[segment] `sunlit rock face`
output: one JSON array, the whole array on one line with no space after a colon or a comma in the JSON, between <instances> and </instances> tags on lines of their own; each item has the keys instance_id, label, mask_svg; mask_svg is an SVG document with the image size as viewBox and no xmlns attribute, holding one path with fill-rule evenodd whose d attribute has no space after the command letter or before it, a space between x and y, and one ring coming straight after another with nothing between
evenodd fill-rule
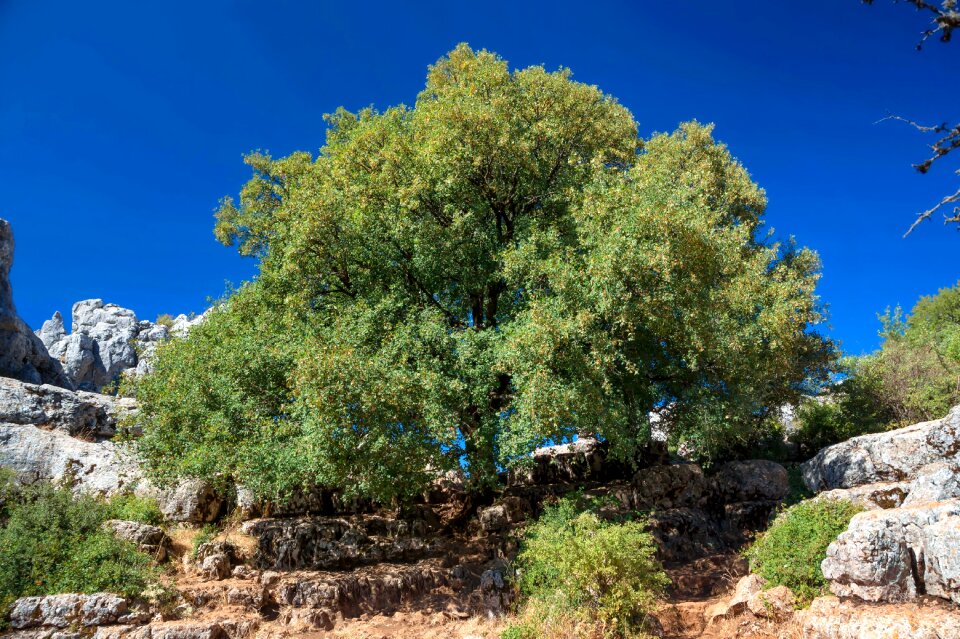
<instances>
[{"instance_id":1,"label":"sunlit rock face","mask_svg":"<svg viewBox=\"0 0 960 639\"><path fill-rule=\"evenodd\" d=\"M30 329L17 313L13 298L13 293L9 278L10 271L13 264L15 243L11 226L6 220L0 218L0 376L12 378L35 384L50 384L67 388L73 388L72 382L64 373L59 363L49 355L42 342Z\"/></svg>"}]
</instances>

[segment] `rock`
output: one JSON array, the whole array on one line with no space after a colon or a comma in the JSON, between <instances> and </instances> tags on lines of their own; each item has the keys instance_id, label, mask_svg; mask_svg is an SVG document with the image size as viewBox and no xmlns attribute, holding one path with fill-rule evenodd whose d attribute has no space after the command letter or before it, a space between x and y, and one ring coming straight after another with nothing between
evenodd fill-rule
<instances>
[{"instance_id":1,"label":"rock","mask_svg":"<svg viewBox=\"0 0 960 639\"><path fill-rule=\"evenodd\" d=\"M78 301L72 308L73 333L68 334L65 329L62 315L58 312L37 332L37 336L53 358L61 362L67 376L82 390L97 391L115 382L125 373L140 376L152 371L151 360L157 346L171 336L185 337L191 328L203 321L205 314L191 319L182 314L174 320L172 328L144 320L139 320L134 312L114 304L106 304L100 299Z\"/></svg>"},{"instance_id":2,"label":"rock","mask_svg":"<svg viewBox=\"0 0 960 639\"><path fill-rule=\"evenodd\" d=\"M500 499L497 503L489 507L481 509L478 513L478 519L481 529L487 532L495 532L504 530L516 524L522 523L532 511L528 503L520 497L515 495L510 495Z\"/></svg>"},{"instance_id":3,"label":"rock","mask_svg":"<svg viewBox=\"0 0 960 639\"><path fill-rule=\"evenodd\" d=\"M954 516L945 518L927 527L923 532L924 565L923 570L924 585L927 594L950 600L956 604L960 604L960 517Z\"/></svg>"},{"instance_id":4,"label":"rock","mask_svg":"<svg viewBox=\"0 0 960 639\"><path fill-rule=\"evenodd\" d=\"M114 304L105 304L100 298L76 302L72 310L73 332L67 336L62 328L62 317L55 315L53 319L43 325L39 333L45 340L45 345L51 355L60 359L66 372L82 390L97 391L115 381L123 371L137 367L138 360L135 346L141 325L134 312Z\"/></svg>"},{"instance_id":5,"label":"rock","mask_svg":"<svg viewBox=\"0 0 960 639\"><path fill-rule=\"evenodd\" d=\"M719 524L703 510L687 508L675 508L653 512L650 517L650 531L657 543L658 549L657 558L665 562L679 562L714 555L727 550L727 544L723 539Z\"/></svg>"},{"instance_id":6,"label":"rock","mask_svg":"<svg viewBox=\"0 0 960 639\"><path fill-rule=\"evenodd\" d=\"M431 548L428 540L424 538L429 528L426 521L419 519L401 519L377 516L327 517L306 517L256 520L245 522L241 528L242 532L256 539L257 545L252 562L260 570L341 570L384 562L399 562L419 559L430 552Z\"/></svg>"},{"instance_id":7,"label":"rock","mask_svg":"<svg viewBox=\"0 0 960 639\"><path fill-rule=\"evenodd\" d=\"M166 557L172 541L160 527L133 521L115 520L109 520L103 525L110 530L119 538L134 543L142 551L150 555L158 562L163 561Z\"/></svg>"},{"instance_id":8,"label":"rock","mask_svg":"<svg viewBox=\"0 0 960 639\"><path fill-rule=\"evenodd\" d=\"M811 491L818 491L839 488L850 488L878 482L913 480L922 468L930 464L955 460L960 450L960 405L952 409L947 416L941 419L917 424L893 431L860 436L821 450L815 457L801 466L804 482Z\"/></svg>"},{"instance_id":9,"label":"rock","mask_svg":"<svg viewBox=\"0 0 960 639\"><path fill-rule=\"evenodd\" d=\"M789 483L787 471L783 466L774 462L765 460L733 461L722 465L713 477L716 488L716 493L725 503L751 501L780 501L789 494Z\"/></svg>"},{"instance_id":10,"label":"rock","mask_svg":"<svg viewBox=\"0 0 960 639\"><path fill-rule=\"evenodd\" d=\"M507 576L509 568L505 562L496 561L480 575L480 593L484 609L488 615L500 615L509 611L512 598Z\"/></svg>"},{"instance_id":11,"label":"rock","mask_svg":"<svg viewBox=\"0 0 960 639\"><path fill-rule=\"evenodd\" d=\"M823 597L814 600L809 609L796 613L795 621L804 639L947 639L960 637L960 611L949 607L933 605L903 604L892 606L865 605L854 601L842 601L834 597Z\"/></svg>"},{"instance_id":12,"label":"rock","mask_svg":"<svg viewBox=\"0 0 960 639\"><path fill-rule=\"evenodd\" d=\"M205 523L214 521L221 515L225 502L223 496L218 493L210 483L200 479L186 479L173 488L150 491L150 495L156 498L164 517L169 521L195 523Z\"/></svg>"},{"instance_id":13,"label":"rock","mask_svg":"<svg viewBox=\"0 0 960 639\"><path fill-rule=\"evenodd\" d=\"M632 476L635 470L634 465L617 461L610 456L608 444L591 437L584 436L571 443L539 448L533 452L529 464L508 473L508 484L512 486L560 484L568 484L586 481L604 481L616 479L626 479ZM656 463L663 463L667 458L665 442L652 442L648 448L639 452L636 461L637 467L646 467Z\"/></svg>"},{"instance_id":14,"label":"rock","mask_svg":"<svg viewBox=\"0 0 960 639\"><path fill-rule=\"evenodd\" d=\"M239 559L237 548L231 543L223 541L203 543L197 549L195 563L196 569L206 580L222 580L231 576L233 566Z\"/></svg>"},{"instance_id":15,"label":"rock","mask_svg":"<svg viewBox=\"0 0 960 639\"><path fill-rule=\"evenodd\" d=\"M0 423L37 426L46 430L58 430L70 435L89 439L110 438L116 433L118 419L136 410L136 401L128 399L111 397L82 391L76 392L50 385L39 386L7 378L0 378Z\"/></svg>"},{"instance_id":16,"label":"rock","mask_svg":"<svg viewBox=\"0 0 960 639\"><path fill-rule=\"evenodd\" d=\"M706 504L710 496L710 486L700 467L694 464L675 464L669 465L652 466L638 471L633 477L632 484L635 489L629 507L637 509L699 508Z\"/></svg>"},{"instance_id":17,"label":"rock","mask_svg":"<svg viewBox=\"0 0 960 639\"><path fill-rule=\"evenodd\" d=\"M15 245L12 230L8 221L0 219L0 377L8 377L33 384L47 384L72 389L74 385L65 373L57 360L49 355L41 339L36 336L19 316L15 306L9 276L13 262Z\"/></svg>"},{"instance_id":18,"label":"rock","mask_svg":"<svg viewBox=\"0 0 960 639\"><path fill-rule=\"evenodd\" d=\"M706 610L704 614L707 623L713 623L719 619L732 618L748 610L748 604L752 597L761 592L766 582L760 575L750 574L740 579L735 588L734 593L729 600L719 602Z\"/></svg>"},{"instance_id":19,"label":"rock","mask_svg":"<svg viewBox=\"0 0 960 639\"><path fill-rule=\"evenodd\" d=\"M779 621L783 621L792 615L796 606L795 596L790 589L784 586L778 586L751 595L747 602L747 607L755 616Z\"/></svg>"},{"instance_id":20,"label":"rock","mask_svg":"<svg viewBox=\"0 0 960 639\"><path fill-rule=\"evenodd\" d=\"M960 512L960 501L955 500L937 504L862 512L854 516L846 532L842 533L827 549L826 557L821 566L824 577L830 582L831 592L842 597L854 596L866 601L881 602L900 602L912 599L925 590L922 580L924 560L924 534L927 527L945 518L955 518Z\"/></svg>"},{"instance_id":21,"label":"rock","mask_svg":"<svg viewBox=\"0 0 960 639\"><path fill-rule=\"evenodd\" d=\"M904 504L911 487L911 482L880 482L846 489L834 489L820 493L813 499L847 500L867 510L897 508Z\"/></svg>"},{"instance_id":22,"label":"rock","mask_svg":"<svg viewBox=\"0 0 960 639\"><path fill-rule=\"evenodd\" d=\"M87 627L112 624L127 613L127 602L124 598L108 593L98 593L89 595L71 594L22 598L15 601L10 610L9 617L11 626L16 629L45 627L64 628L78 625Z\"/></svg>"},{"instance_id":23,"label":"rock","mask_svg":"<svg viewBox=\"0 0 960 639\"><path fill-rule=\"evenodd\" d=\"M938 502L956 498L960 498L960 474L955 459L954 463L942 462L931 464L920 469L916 478L909 484L907 496L903 503L904 506L933 502Z\"/></svg>"},{"instance_id":24,"label":"rock","mask_svg":"<svg viewBox=\"0 0 960 639\"><path fill-rule=\"evenodd\" d=\"M109 441L91 442L78 439L58 430L49 431L30 425L0 424L0 467L11 468L21 481L27 483L43 480L68 483L77 490L94 494L111 495L124 490L134 489L142 483L142 476L136 461L126 449Z\"/></svg>"}]
</instances>

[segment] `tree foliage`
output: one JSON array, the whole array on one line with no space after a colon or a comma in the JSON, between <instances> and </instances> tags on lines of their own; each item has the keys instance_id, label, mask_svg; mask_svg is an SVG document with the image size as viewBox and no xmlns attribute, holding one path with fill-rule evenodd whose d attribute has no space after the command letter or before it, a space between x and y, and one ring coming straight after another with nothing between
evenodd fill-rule
<instances>
[{"instance_id":1,"label":"tree foliage","mask_svg":"<svg viewBox=\"0 0 960 639\"><path fill-rule=\"evenodd\" d=\"M569 71L548 72L539 66L513 71L496 55L462 45L433 65L415 105L329 115L327 141L316 157L302 151L278 160L259 152L246 158L254 173L236 201L226 197L217 215L216 236L261 263L259 278L243 288L186 340L160 349L156 374L142 383L143 450L149 466L167 473L226 474L278 495L296 484L319 483L387 498L416 492L435 473L464 465L474 486L487 485L502 467L523 459L535 446L589 432L610 441L616 454L627 460L649 437L649 411L661 409L674 436L694 440L705 454L718 453L730 440L747 439L772 408L797 397L805 382L823 380L833 354L830 343L810 329L822 319L815 293L819 261L808 249L771 242L762 227L766 196L707 126L689 122L674 133L640 141L632 114L597 88L572 81Z\"/></svg>"},{"instance_id":2,"label":"tree foliage","mask_svg":"<svg viewBox=\"0 0 960 639\"><path fill-rule=\"evenodd\" d=\"M799 429L794 438L806 454L812 454L821 448L857 435L939 418L960 402L960 281L956 286L942 289L935 295L922 297L907 315L898 307L881 315L883 343L876 353L845 359L841 367L843 379L833 387L825 399L809 400L801 404L798 414Z\"/></svg>"}]
</instances>

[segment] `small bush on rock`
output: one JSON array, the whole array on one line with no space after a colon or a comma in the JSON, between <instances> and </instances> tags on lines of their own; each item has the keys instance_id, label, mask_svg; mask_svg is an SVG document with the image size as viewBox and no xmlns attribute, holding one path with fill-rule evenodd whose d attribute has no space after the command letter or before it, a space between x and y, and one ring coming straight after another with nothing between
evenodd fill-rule
<instances>
[{"instance_id":1,"label":"small bush on rock","mask_svg":"<svg viewBox=\"0 0 960 639\"><path fill-rule=\"evenodd\" d=\"M827 547L847 528L852 517L863 509L847 500L808 500L795 505L783 511L767 531L758 537L756 541L745 553L750 562L751 571L765 578L770 586L784 585L796 595L798 602L805 605L826 591L827 583L823 576L820 566L826 555Z\"/></svg>"},{"instance_id":2,"label":"small bush on rock","mask_svg":"<svg viewBox=\"0 0 960 639\"><path fill-rule=\"evenodd\" d=\"M641 635L646 617L669 581L655 557L655 543L643 521L605 521L589 508L581 508L574 499L566 499L546 509L540 519L526 530L521 551L516 561L518 589L525 600L518 624L511 627L504 636L515 639L531 637L635 637Z\"/></svg>"},{"instance_id":3,"label":"small bush on rock","mask_svg":"<svg viewBox=\"0 0 960 639\"><path fill-rule=\"evenodd\" d=\"M163 523L164 517L159 505L155 499L135 495L131 493L124 493L112 497L107 504L110 514L110 518L128 521L134 521L157 526Z\"/></svg>"},{"instance_id":4,"label":"small bush on rock","mask_svg":"<svg viewBox=\"0 0 960 639\"><path fill-rule=\"evenodd\" d=\"M74 496L69 489L43 484L26 487L16 487L8 480L0 490L4 497L0 511L0 617L16 598L69 592L88 593L106 591L126 595L139 595L158 578L159 572L151 563L151 558L138 550L130 543L119 540L102 527L105 521L116 516L116 505L90 496Z\"/></svg>"}]
</instances>

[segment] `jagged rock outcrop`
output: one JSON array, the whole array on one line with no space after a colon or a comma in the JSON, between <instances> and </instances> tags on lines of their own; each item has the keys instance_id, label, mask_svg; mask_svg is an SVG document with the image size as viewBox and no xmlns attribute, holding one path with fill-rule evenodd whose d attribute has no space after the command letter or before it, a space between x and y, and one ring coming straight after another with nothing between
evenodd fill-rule
<instances>
[{"instance_id":1,"label":"jagged rock outcrop","mask_svg":"<svg viewBox=\"0 0 960 639\"><path fill-rule=\"evenodd\" d=\"M922 468L930 464L955 460L960 452L960 405L942 419L925 422L888 432L860 436L821 450L814 458L802 465L803 479L808 488L813 491L850 488L878 482L913 480Z\"/></svg>"},{"instance_id":2,"label":"jagged rock outcrop","mask_svg":"<svg viewBox=\"0 0 960 639\"><path fill-rule=\"evenodd\" d=\"M119 420L136 411L136 402L130 399L113 397L87 392L75 392L49 385L38 386L8 378L0 378L0 423L23 425L32 425L45 430L58 430L72 436L92 440L111 438L116 434Z\"/></svg>"},{"instance_id":3,"label":"jagged rock outcrop","mask_svg":"<svg viewBox=\"0 0 960 639\"><path fill-rule=\"evenodd\" d=\"M28 597L17 600L12 607L9 614L10 625L15 629L42 628L50 628L63 629L73 627L83 627L87 628L127 622L129 614L127 599L109 593L86 594L67 594L39 597Z\"/></svg>"},{"instance_id":4,"label":"jagged rock outcrop","mask_svg":"<svg viewBox=\"0 0 960 639\"><path fill-rule=\"evenodd\" d=\"M107 496L130 491L156 498L166 518L171 521L202 523L213 521L224 513L225 499L206 481L186 480L171 488L158 489L145 480L137 459L129 446L116 443L110 439L117 431L119 417L136 412L136 401L81 391L72 391L48 385L38 386L7 378L0 378L0 467L13 470L19 481L26 483L47 480L72 486L77 491Z\"/></svg>"},{"instance_id":5,"label":"jagged rock outcrop","mask_svg":"<svg viewBox=\"0 0 960 639\"><path fill-rule=\"evenodd\" d=\"M134 544L142 551L153 557L155 561L161 562L166 558L171 545L171 540L161 527L134 521L116 520L110 520L104 523L104 527L108 529L117 537Z\"/></svg>"},{"instance_id":6,"label":"jagged rock outcrop","mask_svg":"<svg viewBox=\"0 0 960 639\"><path fill-rule=\"evenodd\" d=\"M960 562L956 559L960 526L960 407L956 407L944 418L888 432L858 437L825 449L802 467L807 487L832 489L818 495L817 499L848 499L869 509L853 517L847 529L829 547L821 568L834 594L872 602L895 603L910 601L927 594L955 601L960 600Z\"/></svg>"},{"instance_id":7,"label":"jagged rock outcrop","mask_svg":"<svg viewBox=\"0 0 960 639\"><path fill-rule=\"evenodd\" d=\"M17 313L13 298L9 275L13 262L15 245L12 230L8 221L0 218L0 375L35 384L48 384L69 388L74 388L70 378L65 375L58 361L49 355L43 343L30 329Z\"/></svg>"},{"instance_id":8,"label":"jagged rock outcrop","mask_svg":"<svg viewBox=\"0 0 960 639\"><path fill-rule=\"evenodd\" d=\"M105 304L100 298L77 302L72 309L73 333L67 334L59 311L38 330L38 335L43 341L50 354L60 360L66 372L80 389L97 391L115 381L124 371L137 368L138 362L137 345L151 344L167 337L167 329L163 326L156 326L149 322L140 322L134 312L114 304ZM145 338L139 339L142 331Z\"/></svg>"},{"instance_id":9,"label":"jagged rock outcrop","mask_svg":"<svg viewBox=\"0 0 960 639\"><path fill-rule=\"evenodd\" d=\"M953 501L884 510L867 511L854 516L846 532L842 533L828 548L826 557L821 566L824 577L830 582L831 592L842 597L854 596L866 601L881 602L900 602L910 600L927 591L924 579L924 565L931 561L941 561L936 547L928 547L924 540L928 535L926 531L935 523L960 516L960 501Z\"/></svg>"},{"instance_id":10,"label":"jagged rock outcrop","mask_svg":"<svg viewBox=\"0 0 960 639\"><path fill-rule=\"evenodd\" d=\"M114 382L124 373L140 376L151 371L151 358L158 344L173 336L182 337L205 318L205 314L192 318L180 314L169 326L138 319L134 312L114 304L106 304L100 299L78 301L72 308L72 333L67 334L62 315L59 311L36 332L49 354L61 363L65 372L78 388L96 392Z\"/></svg>"}]
</instances>

